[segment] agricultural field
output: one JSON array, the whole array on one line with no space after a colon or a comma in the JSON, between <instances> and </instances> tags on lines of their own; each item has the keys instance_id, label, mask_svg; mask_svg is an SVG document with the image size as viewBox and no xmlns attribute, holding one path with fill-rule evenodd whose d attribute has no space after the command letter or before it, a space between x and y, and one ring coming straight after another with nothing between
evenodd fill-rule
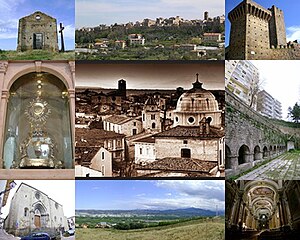
<instances>
[{"instance_id":1,"label":"agricultural field","mask_svg":"<svg viewBox=\"0 0 300 240\"><path fill-rule=\"evenodd\" d=\"M112 228L78 228L76 231L76 239L81 240L95 239L118 240L157 240L200 240L221 240L225 239L224 226L224 218L202 218L198 219L180 222L169 225L131 230L119 230Z\"/></svg>"}]
</instances>

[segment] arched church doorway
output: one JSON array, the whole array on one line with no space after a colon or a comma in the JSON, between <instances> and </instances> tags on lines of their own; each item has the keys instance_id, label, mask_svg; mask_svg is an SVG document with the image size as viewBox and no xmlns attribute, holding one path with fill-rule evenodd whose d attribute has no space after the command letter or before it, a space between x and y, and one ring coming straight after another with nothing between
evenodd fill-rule
<instances>
[{"instance_id":1,"label":"arched church doorway","mask_svg":"<svg viewBox=\"0 0 300 240\"><path fill-rule=\"evenodd\" d=\"M41 228L41 214L39 210L40 209L36 209L35 211L34 218L34 224L36 228Z\"/></svg>"}]
</instances>

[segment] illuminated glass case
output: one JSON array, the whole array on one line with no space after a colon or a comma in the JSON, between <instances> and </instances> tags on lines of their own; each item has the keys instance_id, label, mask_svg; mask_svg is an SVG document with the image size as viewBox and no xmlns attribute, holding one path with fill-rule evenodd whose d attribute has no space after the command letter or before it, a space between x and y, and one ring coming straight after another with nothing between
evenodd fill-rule
<instances>
[{"instance_id":1,"label":"illuminated glass case","mask_svg":"<svg viewBox=\"0 0 300 240\"><path fill-rule=\"evenodd\" d=\"M7 106L5 127L3 153L4 168L8 169L13 168L55 168L57 169L73 167L73 147L71 129L69 94L63 82L55 76L49 73L30 73L21 77L14 82L9 91L9 96Z\"/></svg>"}]
</instances>

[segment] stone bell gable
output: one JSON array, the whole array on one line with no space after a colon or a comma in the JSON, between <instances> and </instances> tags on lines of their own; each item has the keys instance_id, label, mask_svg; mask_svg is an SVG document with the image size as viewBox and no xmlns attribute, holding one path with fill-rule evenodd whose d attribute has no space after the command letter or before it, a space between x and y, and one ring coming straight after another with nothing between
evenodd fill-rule
<instances>
[{"instance_id":1,"label":"stone bell gable","mask_svg":"<svg viewBox=\"0 0 300 240\"><path fill-rule=\"evenodd\" d=\"M19 20L18 37L18 42L17 51L24 51L37 49L44 50L52 52L58 52L58 44L57 27L57 23L56 19L40 11L36 11L36 12L28 16L23 17Z\"/></svg>"}]
</instances>

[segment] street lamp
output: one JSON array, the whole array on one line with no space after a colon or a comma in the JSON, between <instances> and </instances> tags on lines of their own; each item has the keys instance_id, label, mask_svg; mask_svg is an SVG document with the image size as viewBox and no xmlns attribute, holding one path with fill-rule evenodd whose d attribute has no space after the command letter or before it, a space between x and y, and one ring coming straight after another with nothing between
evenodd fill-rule
<instances>
[{"instance_id":1,"label":"street lamp","mask_svg":"<svg viewBox=\"0 0 300 240\"><path fill-rule=\"evenodd\" d=\"M9 184L9 188L6 189L0 192L0 196L5 193L9 191L14 188L17 184L13 181L12 180Z\"/></svg>"},{"instance_id":2,"label":"street lamp","mask_svg":"<svg viewBox=\"0 0 300 240\"><path fill-rule=\"evenodd\" d=\"M17 185L16 182L12 181L9 183L9 187L6 189L0 192L0 216L2 215L1 209L2 207L2 198L1 196L4 195L4 194L12 189ZM4 226L2 226L3 224L3 219L0 217L0 229Z\"/></svg>"}]
</instances>

